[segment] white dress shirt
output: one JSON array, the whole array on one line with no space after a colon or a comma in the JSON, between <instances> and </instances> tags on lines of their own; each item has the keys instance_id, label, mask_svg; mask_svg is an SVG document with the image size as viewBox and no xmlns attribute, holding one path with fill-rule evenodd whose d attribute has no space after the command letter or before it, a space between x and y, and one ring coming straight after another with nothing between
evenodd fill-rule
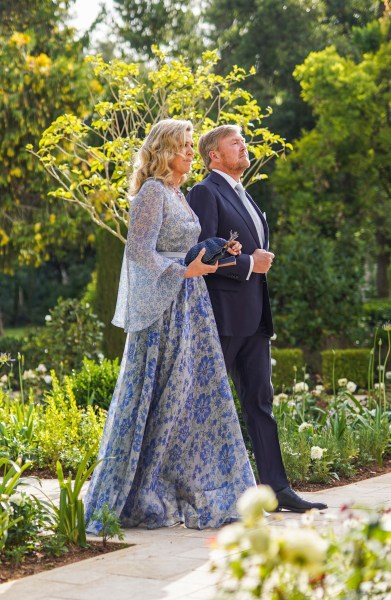
<instances>
[{"instance_id":1,"label":"white dress shirt","mask_svg":"<svg viewBox=\"0 0 391 600\"><path fill-rule=\"evenodd\" d=\"M232 177L228 174L224 172L217 169L211 169L215 172L222 176L233 189L240 199L241 202L243 202L238 193L235 187L239 182ZM245 207L248 211L256 227L257 231L262 230L263 232L263 225L261 220L254 209L250 213L246 206ZM250 268L246 280L248 280L253 272L254 264L254 260L252 256L253 255L249 255L250 261ZM263 241L261 235L260 243L262 244Z\"/></svg>"}]
</instances>

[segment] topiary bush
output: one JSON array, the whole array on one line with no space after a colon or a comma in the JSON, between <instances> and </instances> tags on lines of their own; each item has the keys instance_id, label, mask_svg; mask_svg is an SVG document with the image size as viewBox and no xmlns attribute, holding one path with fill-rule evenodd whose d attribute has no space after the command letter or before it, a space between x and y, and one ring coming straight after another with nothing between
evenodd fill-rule
<instances>
[{"instance_id":1,"label":"topiary bush","mask_svg":"<svg viewBox=\"0 0 391 600\"><path fill-rule=\"evenodd\" d=\"M334 372L335 385L339 379L345 378L356 383L359 388L367 389L368 383L368 372L370 355L371 349L345 349L343 350L328 350L321 352L322 362L322 370L325 387L333 388L333 370Z\"/></svg>"},{"instance_id":2,"label":"topiary bush","mask_svg":"<svg viewBox=\"0 0 391 600\"><path fill-rule=\"evenodd\" d=\"M302 380L303 378L304 357L302 349L280 349L272 346L272 381L275 391L279 392L284 389L292 388L294 379Z\"/></svg>"},{"instance_id":3,"label":"topiary bush","mask_svg":"<svg viewBox=\"0 0 391 600\"><path fill-rule=\"evenodd\" d=\"M108 409L115 386L119 371L118 359L112 360L106 359L98 363L92 360L84 358L82 367L80 371L73 371L70 377L72 383L73 391L77 404L81 406L93 405L101 408Z\"/></svg>"}]
</instances>

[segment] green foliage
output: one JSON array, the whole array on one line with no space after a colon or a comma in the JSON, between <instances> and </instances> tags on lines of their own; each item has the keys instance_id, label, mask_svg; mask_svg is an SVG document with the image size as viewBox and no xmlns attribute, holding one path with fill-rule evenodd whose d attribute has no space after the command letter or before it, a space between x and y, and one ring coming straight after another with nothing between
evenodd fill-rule
<instances>
[{"instance_id":1,"label":"green foliage","mask_svg":"<svg viewBox=\"0 0 391 600\"><path fill-rule=\"evenodd\" d=\"M343 237L339 242L331 239L309 224L302 223L296 233L282 235L278 234L277 248L274 250L277 257L268 275L271 288L275 326L281 344L288 346L299 347L311 352L318 351L327 344L337 344L356 339L358 321L362 306L360 288L362 280L363 268L357 261L357 254L361 254L362 246L352 243L348 250Z\"/></svg>"},{"instance_id":2,"label":"green foliage","mask_svg":"<svg viewBox=\"0 0 391 600\"><path fill-rule=\"evenodd\" d=\"M106 502L100 510L95 510L91 517L91 520L101 523L101 528L98 535L102 537L103 546L106 546L109 539L116 537L120 540L124 540L124 534L120 524L120 521L116 514L110 507Z\"/></svg>"},{"instance_id":3,"label":"green foliage","mask_svg":"<svg viewBox=\"0 0 391 600\"><path fill-rule=\"evenodd\" d=\"M23 463L29 461L33 462L37 459L38 454L35 442L35 435L36 431L39 427L41 411L41 407L35 404L31 401L25 404L22 400L16 398L12 400L6 395L0 395L0 456L5 456L13 460L21 459Z\"/></svg>"},{"instance_id":4,"label":"green foliage","mask_svg":"<svg viewBox=\"0 0 391 600\"><path fill-rule=\"evenodd\" d=\"M225 77L214 74L218 59L216 51L204 52L199 68L192 70L182 59L168 61L164 53L154 49L157 67L147 73L137 64L115 60L107 65L100 56L87 58L96 77L111 94L108 98L106 91L91 110L94 116L90 124L70 113L62 115L47 128L37 149L29 148L39 159L44 168L57 180L59 187L52 195L84 208L94 222L125 242L123 231L128 222L128 203L127 192L129 172L132 168L136 153L152 124L164 117L190 118L194 124L196 137L216 124L229 122L240 124L247 138L252 165L247 174L247 181L257 181L261 167L269 160L284 152L286 145L281 137L272 133L262 125L264 114L254 98L239 86L250 74L235 65ZM194 164L194 181L202 178L204 168L199 157Z\"/></svg>"},{"instance_id":5,"label":"green foliage","mask_svg":"<svg viewBox=\"0 0 391 600\"><path fill-rule=\"evenodd\" d=\"M65 481L62 465L58 461L56 466L58 479L60 487L60 502L59 507L56 511L58 518L58 523L57 532L69 543L87 547L84 514L84 506L83 501L80 496L82 487L89 477L96 466L100 461L94 463L88 467L91 462L93 453L87 453L82 460L75 474L75 479L73 483L70 474Z\"/></svg>"},{"instance_id":6,"label":"green foliage","mask_svg":"<svg viewBox=\"0 0 391 600\"><path fill-rule=\"evenodd\" d=\"M188 56L198 58L204 49L203 41L201 36L194 35L194 31L199 23L199 15L195 14L191 0L172 1L158 0L152 3L148 0L140 0L136 3L132 0L114 0L113 5L120 18L120 23L116 28L121 40L126 42L132 54L136 53L148 59L153 58L153 44L167 49L171 56L177 56L184 53Z\"/></svg>"},{"instance_id":7,"label":"green foliage","mask_svg":"<svg viewBox=\"0 0 391 600\"><path fill-rule=\"evenodd\" d=\"M374 331L378 327L378 334L382 339L385 344L387 337L386 332L382 328L384 324L391 320L391 300L383 299L374 299L364 303L363 308L364 318L368 331Z\"/></svg>"},{"instance_id":8,"label":"green foliage","mask_svg":"<svg viewBox=\"0 0 391 600\"><path fill-rule=\"evenodd\" d=\"M93 361L85 358L82 367L79 371L73 371L70 377L72 384L73 393L78 406L90 406L99 407L107 410L109 406L114 389L118 376L119 370L118 359L111 361L106 358L99 363Z\"/></svg>"},{"instance_id":9,"label":"green foliage","mask_svg":"<svg viewBox=\"0 0 391 600\"><path fill-rule=\"evenodd\" d=\"M101 353L102 326L89 305L76 299L68 299L64 300L60 298L56 306L51 310L46 318L45 328L34 334L28 336L23 349L26 354L26 359L30 364L35 366L40 363L45 363L49 369L55 368L58 373L69 373L72 369L81 367L84 358L97 359Z\"/></svg>"},{"instance_id":10,"label":"green foliage","mask_svg":"<svg viewBox=\"0 0 391 600\"><path fill-rule=\"evenodd\" d=\"M64 245L62 251L56 251L56 258L36 268L32 266L22 266L16 269L12 275L0 273L0 305L6 334L14 335L14 324L21 326L25 324L43 326L45 316L52 307L54 307L59 297L68 298L80 298L90 278L95 259L91 251L86 252L81 246L73 251ZM12 327L11 331L7 332L8 327Z\"/></svg>"},{"instance_id":11,"label":"green foliage","mask_svg":"<svg viewBox=\"0 0 391 600\"><path fill-rule=\"evenodd\" d=\"M297 370L300 374L305 363L302 350L298 349L280 349L272 346L272 357L276 362L272 368L272 381L275 391L280 391L284 389L291 388L294 380L296 380Z\"/></svg>"},{"instance_id":12,"label":"green foliage","mask_svg":"<svg viewBox=\"0 0 391 600\"><path fill-rule=\"evenodd\" d=\"M316 256L319 244L327 243L335 258L335 273L339 282L345 282L346 294L338 304L334 299L330 313L341 314L351 322L348 311L353 305L352 313L357 315L357 300L360 301L357 280L365 263L370 270L376 263L378 297L389 297L388 271L390 264L391 229L390 196L391 182L389 166L390 162L391 130L388 116L391 90L387 84L391 67L391 43L388 38L390 19L386 16L381 20L382 42L374 51L359 56L353 51L347 56L341 55L334 46L309 54L304 63L296 67L294 74L302 89L302 97L311 108L316 119L316 125L296 142L295 149L284 164L280 162L273 176L273 183L278 193L279 213L279 237L276 254L281 254L287 235L299 233L300 241L306 231L314 231L320 242L311 244L311 249ZM330 259L324 267L318 262L318 272L327 277ZM355 292L358 297L352 305ZM337 260L342 262L339 270ZM287 276L294 277L291 270Z\"/></svg>"},{"instance_id":13,"label":"green foliage","mask_svg":"<svg viewBox=\"0 0 391 600\"><path fill-rule=\"evenodd\" d=\"M321 353L322 359L322 370L324 382L329 388L333 388L333 379L336 385L339 379L346 378L354 382L362 389L367 389L368 383L368 367L370 356L370 349L347 349L345 350L326 350Z\"/></svg>"},{"instance_id":14,"label":"green foliage","mask_svg":"<svg viewBox=\"0 0 391 600\"><path fill-rule=\"evenodd\" d=\"M53 389L46 397L45 408L42 415L40 427L36 434L36 442L39 449L39 460L40 466L48 466L53 469L59 459L68 469L75 470L82 457L88 452L90 460L94 460L97 454L105 420L105 413L99 409L96 413L90 405L80 410L77 406L71 378L66 376L61 386L56 376L52 371L52 383Z\"/></svg>"},{"instance_id":15,"label":"green foliage","mask_svg":"<svg viewBox=\"0 0 391 600\"><path fill-rule=\"evenodd\" d=\"M13 511L13 518L18 520L16 526L10 528L4 551L5 557L11 559L14 564L22 562L24 555L31 553L41 545L43 540L42 533L55 529L55 522L54 513L49 503L40 500L34 496L30 496L23 492L10 496L10 500Z\"/></svg>"},{"instance_id":16,"label":"green foliage","mask_svg":"<svg viewBox=\"0 0 391 600\"><path fill-rule=\"evenodd\" d=\"M3 550L6 544L10 529L22 520L22 516L14 517L13 507L11 505L11 498L16 492L17 487L21 481L21 476L25 470L29 467L29 462L21 467L16 463L6 458L0 457L0 544L0 551Z\"/></svg>"},{"instance_id":17,"label":"green foliage","mask_svg":"<svg viewBox=\"0 0 391 600\"><path fill-rule=\"evenodd\" d=\"M2 199L0 214L0 256L3 268L11 272L18 261L24 264L37 265L56 253L62 255L64 246L85 247L88 242L88 221L83 218L83 213L70 206L66 209L47 197L49 179L42 168L26 150L26 144L37 144L41 132L66 109L84 117L91 83L91 79L82 59L82 47L74 38L74 31L56 22L66 6L50 1L28 3L24 1L9 13L2 3L0 13L7 15L0 19L0 129L3 133L0 143L0 191ZM11 27L8 19L17 14Z\"/></svg>"},{"instance_id":18,"label":"green foliage","mask_svg":"<svg viewBox=\"0 0 391 600\"><path fill-rule=\"evenodd\" d=\"M23 342L21 338L16 336L9 335L5 335L0 337L0 348L2 352L10 354L12 358L16 358L19 352L22 352L22 348Z\"/></svg>"}]
</instances>

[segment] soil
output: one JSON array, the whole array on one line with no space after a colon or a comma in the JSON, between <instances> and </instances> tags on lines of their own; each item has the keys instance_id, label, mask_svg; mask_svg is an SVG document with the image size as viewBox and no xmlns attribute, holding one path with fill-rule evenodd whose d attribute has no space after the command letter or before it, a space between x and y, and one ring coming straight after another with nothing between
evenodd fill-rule
<instances>
[{"instance_id":1,"label":"soil","mask_svg":"<svg viewBox=\"0 0 391 600\"><path fill-rule=\"evenodd\" d=\"M305 492L313 492L327 489L333 487L337 487L351 484L352 483L360 481L391 472L391 457L383 457L383 466L379 466L376 462L370 465L364 467L360 467L355 474L349 477L337 479L331 478L329 482L325 483L301 482L296 483L292 486L296 491Z\"/></svg>"},{"instance_id":2,"label":"soil","mask_svg":"<svg viewBox=\"0 0 391 600\"><path fill-rule=\"evenodd\" d=\"M107 542L105 548L101 541L89 541L87 549L76 546L69 546L67 552L57 557L49 556L41 552L34 553L30 555L25 556L22 563L16 566L2 557L0 561L0 584L8 581L22 578L55 568L111 552L131 546L131 544L111 542Z\"/></svg>"}]
</instances>

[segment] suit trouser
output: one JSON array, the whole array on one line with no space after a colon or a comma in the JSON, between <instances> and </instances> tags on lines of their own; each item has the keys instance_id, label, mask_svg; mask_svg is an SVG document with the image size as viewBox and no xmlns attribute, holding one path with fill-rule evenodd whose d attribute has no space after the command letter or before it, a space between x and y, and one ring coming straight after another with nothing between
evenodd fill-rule
<instances>
[{"instance_id":1,"label":"suit trouser","mask_svg":"<svg viewBox=\"0 0 391 600\"><path fill-rule=\"evenodd\" d=\"M289 485L282 459L278 436L277 425L272 412L273 404L273 388L271 382L271 369L270 338L258 330L254 335L247 337L220 336L221 343L227 370L231 377L241 404L243 415L252 444L259 476L261 483L270 485L276 492Z\"/></svg>"}]
</instances>

